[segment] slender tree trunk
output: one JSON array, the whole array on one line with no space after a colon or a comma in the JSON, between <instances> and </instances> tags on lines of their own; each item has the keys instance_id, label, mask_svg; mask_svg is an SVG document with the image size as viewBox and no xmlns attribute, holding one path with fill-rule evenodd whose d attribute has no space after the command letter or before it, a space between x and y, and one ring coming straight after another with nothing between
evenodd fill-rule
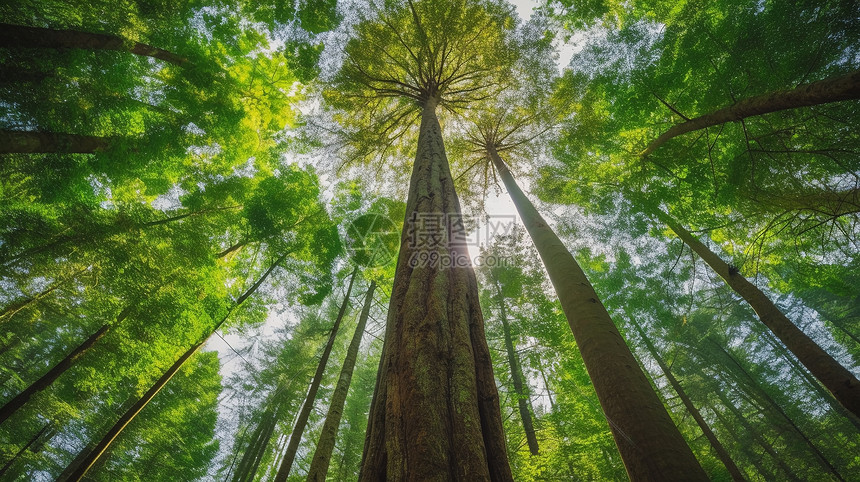
<instances>
[{"instance_id":1,"label":"slender tree trunk","mask_svg":"<svg viewBox=\"0 0 860 482\"><path fill-rule=\"evenodd\" d=\"M770 442L766 440L762 434L749 423L739 409L729 400L727 396L719 387L715 392L725 407L727 407L741 424L744 430L744 434L753 438L772 459L789 480L796 482L800 482L800 480L795 474L793 470L785 464L782 456L777 453ZM745 441L737 437L736 439L740 445L746 445ZM757 454L753 454L753 458L757 458ZM725 420L722 425L727 426ZM715 411L719 417L719 411Z\"/></svg>"},{"instance_id":2,"label":"slender tree trunk","mask_svg":"<svg viewBox=\"0 0 860 482\"><path fill-rule=\"evenodd\" d=\"M756 469L761 476L766 480L778 480L774 472L765 468L760 457L752 451L751 447L746 442L738 436L737 432L734 428L718 410L713 410L715 416L724 429L737 443L739 448Z\"/></svg>"},{"instance_id":3,"label":"slender tree trunk","mask_svg":"<svg viewBox=\"0 0 860 482\"><path fill-rule=\"evenodd\" d=\"M411 179L404 226L389 309L381 364L370 412L360 475L362 481L395 480L476 480L511 481L512 477L508 460L498 395L486 340L475 275L468 256L465 230L459 219L461 212L445 151L436 110L438 97L429 96L423 105L416 156ZM442 243L435 243L437 235L442 236Z\"/></svg>"},{"instance_id":4,"label":"slender tree trunk","mask_svg":"<svg viewBox=\"0 0 860 482\"><path fill-rule=\"evenodd\" d=\"M104 137L48 132L17 131L1 130L0 135L0 154L17 153L93 153L103 151L110 147L113 139Z\"/></svg>"},{"instance_id":5,"label":"slender tree trunk","mask_svg":"<svg viewBox=\"0 0 860 482\"><path fill-rule=\"evenodd\" d=\"M529 395L524 386L523 380L524 378L516 353L506 312L504 300L501 289L496 279L497 299L500 311L500 318L502 323L505 345L513 384L517 400L520 417L522 421L529 451L533 455L539 455L539 448L536 436L531 412L529 408Z\"/></svg>"},{"instance_id":6,"label":"slender tree trunk","mask_svg":"<svg viewBox=\"0 0 860 482\"><path fill-rule=\"evenodd\" d=\"M108 331L111 326L110 324L105 324L98 330L89 337L46 373L41 377L32 383L24 390L5 404L0 409L0 425L4 422L19 409L25 405L31 398L31 397L52 385L54 381L64 373L84 354L92 348Z\"/></svg>"},{"instance_id":7,"label":"slender tree trunk","mask_svg":"<svg viewBox=\"0 0 860 482\"><path fill-rule=\"evenodd\" d=\"M554 400L552 396L552 392L550 388L548 380L546 376L543 364L541 360L540 352L536 357L538 365L539 370L546 390L551 409L554 410L555 406Z\"/></svg>"},{"instance_id":8,"label":"slender tree trunk","mask_svg":"<svg viewBox=\"0 0 860 482\"><path fill-rule=\"evenodd\" d=\"M746 477L737 466L726 449L718 439L693 403L679 382L660 356L655 347L644 331L638 323L631 322L643 341L647 350L651 354L666 377L672 387L679 396L683 404L700 428L719 458L726 468L734 481L747 481Z\"/></svg>"},{"instance_id":9,"label":"slender tree trunk","mask_svg":"<svg viewBox=\"0 0 860 482\"><path fill-rule=\"evenodd\" d=\"M728 351L718 344L712 342L732 363L744 377L747 385L755 391L757 396L761 401L781 418L804 441L821 465L824 470L831 473L836 479L844 482L845 480L837 470L817 447L785 412L767 392L761 388L752 376L747 372L736 358Z\"/></svg>"},{"instance_id":10,"label":"slender tree trunk","mask_svg":"<svg viewBox=\"0 0 860 482\"><path fill-rule=\"evenodd\" d=\"M35 295L11 302L0 312L0 324L7 322L16 314L28 306L44 298L63 285L88 269L88 267L84 267L67 276L61 278L54 281L47 287L43 290Z\"/></svg>"},{"instance_id":11,"label":"slender tree trunk","mask_svg":"<svg viewBox=\"0 0 860 482\"><path fill-rule=\"evenodd\" d=\"M11 48L40 48L61 49L65 48L95 50L107 50L128 52L138 55L152 57L179 66L187 65L188 60L171 52L115 35L93 33L67 29L56 29L24 26L2 23L0 27L0 47Z\"/></svg>"},{"instance_id":12,"label":"slender tree trunk","mask_svg":"<svg viewBox=\"0 0 860 482\"><path fill-rule=\"evenodd\" d=\"M270 438L277 422L277 414L270 408L264 412L255 430L251 440L244 453L236 472L231 479L234 482L249 482L253 480L260 462L264 454Z\"/></svg>"},{"instance_id":13,"label":"slender tree trunk","mask_svg":"<svg viewBox=\"0 0 860 482\"><path fill-rule=\"evenodd\" d=\"M672 127L651 142L641 154L644 158L672 138L694 131L728 122L739 121L745 118L779 111L860 98L860 71L854 71L847 74L803 85L790 90L779 91L743 99L733 105L686 121Z\"/></svg>"},{"instance_id":14,"label":"slender tree trunk","mask_svg":"<svg viewBox=\"0 0 860 482\"><path fill-rule=\"evenodd\" d=\"M809 371L798 362L774 336L770 331L764 331L763 335L766 341L774 350L785 358L797 374L801 376L814 391L827 402L833 411L843 416L860 432L860 419L855 415L847 410L834 399L833 395L822 386L820 382L811 375Z\"/></svg>"},{"instance_id":15,"label":"slender tree trunk","mask_svg":"<svg viewBox=\"0 0 860 482\"><path fill-rule=\"evenodd\" d=\"M0 86L6 86L12 84L16 84L31 83L36 84L40 83L45 79L51 76L51 74L47 72L34 70L28 70L17 67L10 68L8 67L0 67Z\"/></svg>"},{"instance_id":16,"label":"slender tree trunk","mask_svg":"<svg viewBox=\"0 0 860 482\"><path fill-rule=\"evenodd\" d=\"M273 263L247 291L237 299L224 317L197 343L191 347L178 359L168 369L154 384L146 393L133 404L95 445L88 445L73 463L80 461L78 466L64 472L69 472L68 480L76 482L81 480L90 469L94 466L116 438L161 390L183 366L229 318L230 314L258 289L271 273L290 253L285 253Z\"/></svg>"},{"instance_id":17,"label":"slender tree trunk","mask_svg":"<svg viewBox=\"0 0 860 482\"><path fill-rule=\"evenodd\" d=\"M658 208L653 212L666 224L721 277L739 295L751 306L761 320L817 379L829 390L840 404L855 415L860 416L860 380L827 353L788 319L764 293L708 248L667 214Z\"/></svg>"},{"instance_id":18,"label":"slender tree trunk","mask_svg":"<svg viewBox=\"0 0 860 482\"><path fill-rule=\"evenodd\" d=\"M304 403L297 419L284 455L275 478L275 482L285 482L288 477L300 442L311 411L315 402L318 390L325 372L326 365L334 344L339 329L350 302L351 291L359 270L357 265L351 275L347 291L318 364L316 372L313 378Z\"/></svg>"},{"instance_id":19,"label":"slender tree trunk","mask_svg":"<svg viewBox=\"0 0 860 482\"><path fill-rule=\"evenodd\" d=\"M13 457L0 468L0 480L3 480L3 475L12 467L14 463L23 453L25 451L38 441L41 436L49 429L53 422L49 422L33 436L30 439L26 444L19 449ZM13 480L14 476L9 478L9 480Z\"/></svg>"},{"instance_id":20,"label":"slender tree trunk","mask_svg":"<svg viewBox=\"0 0 860 482\"><path fill-rule=\"evenodd\" d=\"M371 281L364 302L363 308L351 342L344 360L343 365L328 411L312 461L307 481L324 482L328 472L331 455L333 451L346 399L350 385L360 345L373 301L373 297L376 287L375 281Z\"/></svg>"},{"instance_id":21,"label":"slender tree trunk","mask_svg":"<svg viewBox=\"0 0 860 482\"><path fill-rule=\"evenodd\" d=\"M494 148L490 147L489 154L512 199L539 253L561 303L621 455L631 480L708 480L706 475L662 404L584 273L568 250L519 188L509 170Z\"/></svg>"}]
</instances>

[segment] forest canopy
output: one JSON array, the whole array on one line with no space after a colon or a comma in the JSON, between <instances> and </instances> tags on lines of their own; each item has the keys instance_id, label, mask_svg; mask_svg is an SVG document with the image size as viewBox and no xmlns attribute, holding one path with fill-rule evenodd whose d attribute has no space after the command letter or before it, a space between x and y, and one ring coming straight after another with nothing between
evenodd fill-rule
<instances>
[{"instance_id":1,"label":"forest canopy","mask_svg":"<svg viewBox=\"0 0 860 482\"><path fill-rule=\"evenodd\" d=\"M853 0L626 0L91 0L9 0L0 8L0 480L460 481L653 480L857 480L860 464L860 3Z\"/></svg>"}]
</instances>

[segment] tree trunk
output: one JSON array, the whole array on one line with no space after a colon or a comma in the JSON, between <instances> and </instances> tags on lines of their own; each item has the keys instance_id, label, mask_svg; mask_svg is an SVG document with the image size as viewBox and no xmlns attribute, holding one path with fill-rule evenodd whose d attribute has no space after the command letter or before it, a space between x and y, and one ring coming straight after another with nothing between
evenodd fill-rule
<instances>
[{"instance_id":1,"label":"tree trunk","mask_svg":"<svg viewBox=\"0 0 860 482\"><path fill-rule=\"evenodd\" d=\"M363 308L353 337L344 360L343 365L328 411L312 461L307 481L324 482L327 475L331 457L335 444L344 406L350 385L359 349L371 308L376 287L375 281L371 281L365 299Z\"/></svg>"},{"instance_id":2,"label":"tree trunk","mask_svg":"<svg viewBox=\"0 0 860 482\"><path fill-rule=\"evenodd\" d=\"M734 481L747 481L746 477L737 466L726 449L718 439L693 403L679 382L672 373L658 353L656 348L638 323L631 322L643 341L647 350L651 354L688 411L696 422Z\"/></svg>"},{"instance_id":3,"label":"tree trunk","mask_svg":"<svg viewBox=\"0 0 860 482\"><path fill-rule=\"evenodd\" d=\"M756 469L761 476L766 480L778 480L774 472L765 467L762 463L761 457L754 453L750 445L746 441L741 439L734 428L718 410L714 409L713 412L718 421L738 445L739 448Z\"/></svg>"},{"instance_id":4,"label":"tree trunk","mask_svg":"<svg viewBox=\"0 0 860 482\"><path fill-rule=\"evenodd\" d=\"M116 438L124 429L146 406L184 365L208 340L223 324L229 318L230 314L258 289L271 273L290 253L285 253L273 263L251 287L235 301L231 308L203 339L191 347L178 359L168 369L154 384L146 393L133 404L95 445L88 445L84 450L87 454L79 454L74 463L80 461L79 465L71 470L63 471L69 473L68 480L76 482L81 480L84 476L98 461Z\"/></svg>"},{"instance_id":5,"label":"tree trunk","mask_svg":"<svg viewBox=\"0 0 860 482\"><path fill-rule=\"evenodd\" d=\"M9 48L41 48L60 49L67 48L93 50L107 50L128 52L138 55L152 57L181 67L188 63L187 59L171 52L115 35L93 33L67 29L56 29L24 26L2 23L0 27L0 47Z\"/></svg>"},{"instance_id":6,"label":"tree trunk","mask_svg":"<svg viewBox=\"0 0 860 482\"><path fill-rule=\"evenodd\" d=\"M504 300L501 288L496 280L497 294L506 350L520 416L522 421L529 451L533 455L539 455L539 448L536 436L531 412L529 408L529 396L523 382L524 377L517 357L510 330L509 322L507 318Z\"/></svg>"},{"instance_id":7,"label":"tree trunk","mask_svg":"<svg viewBox=\"0 0 860 482\"><path fill-rule=\"evenodd\" d=\"M73 279L88 269L88 267L84 267L65 277L53 281L50 285L40 292L32 296L17 300L10 303L0 312L0 324L7 322L16 314L31 304L44 298L67 282Z\"/></svg>"},{"instance_id":8,"label":"tree trunk","mask_svg":"<svg viewBox=\"0 0 860 482\"><path fill-rule=\"evenodd\" d=\"M486 340L475 275L468 254L465 229L460 221L461 211L446 155L436 109L439 98L430 96L423 105L416 156L411 179L404 226L389 309L381 364L370 412L360 475L362 481L395 480L424 480L511 481L512 477L508 460L498 395Z\"/></svg>"},{"instance_id":9,"label":"tree trunk","mask_svg":"<svg viewBox=\"0 0 860 482\"><path fill-rule=\"evenodd\" d=\"M743 433L747 436L751 436L774 461L790 481L797 482L801 481L795 474L793 470L789 467L785 463L781 455L777 454L771 443L765 439L763 435L758 430L751 426L739 409L730 401L722 389L718 388L715 392L723 404L731 411L741 424L744 429ZM736 437L736 439L740 445L746 445L746 441ZM753 458L757 458L757 454L753 454ZM719 412L715 410L715 413L719 414ZM725 421L723 425L727 425Z\"/></svg>"},{"instance_id":10,"label":"tree trunk","mask_svg":"<svg viewBox=\"0 0 860 482\"><path fill-rule=\"evenodd\" d=\"M1 130L0 135L0 154L17 153L94 153L108 149L112 142L112 138L93 136L47 132L17 131Z\"/></svg>"},{"instance_id":11,"label":"tree trunk","mask_svg":"<svg viewBox=\"0 0 860 482\"><path fill-rule=\"evenodd\" d=\"M778 353L785 358L795 372L802 377L813 390L822 398L826 401L833 411L843 416L860 432L860 419L836 401L831 393L824 388L819 381L812 376L809 371L798 362L795 357L790 354L782 344L777 341L772 333L764 330L763 335L767 343Z\"/></svg>"},{"instance_id":12,"label":"tree trunk","mask_svg":"<svg viewBox=\"0 0 860 482\"><path fill-rule=\"evenodd\" d=\"M547 393L548 401L549 401L551 410L555 410L555 405L551 390L549 384L541 358L541 354L539 352L536 357L538 365L539 370Z\"/></svg>"},{"instance_id":13,"label":"tree trunk","mask_svg":"<svg viewBox=\"0 0 860 482\"><path fill-rule=\"evenodd\" d=\"M745 118L785 110L860 98L860 71L854 71L847 74L803 85L790 90L774 92L741 100L731 106L686 121L672 127L651 142L640 155L644 157L650 154L670 139L694 131L728 122L739 121Z\"/></svg>"},{"instance_id":14,"label":"tree trunk","mask_svg":"<svg viewBox=\"0 0 860 482\"><path fill-rule=\"evenodd\" d=\"M39 439L51 426L53 422L49 422L33 436L30 439L26 444L19 449L13 457L0 468L0 480L4 480L3 475L12 467L14 463L23 453L26 450L39 440ZM7 480L15 480L14 475Z\"/></svg>"},{"instance_id":15,"label":"tree trunk","mask_svg":"<svg viewBox=\"0 0 860 482\"><path fill-rule=\"evenodd\" d=\"M785 345L798 359L833 395L840 404L855 415L860 416L860 380L840 364L789 320L762 291L738 273L736 269L725 262L667 214L658 208L653 211L660 220L666 224L721 277L725 280L727 284L751 306L761 320Z\"/></svg>"},{"instance_id":16,"label":"tree trunk","mask_svg":"<svg viewBox=\"0 0 860 482\"><path fill-rule=\"evenodd\" d=\"M297 419L284 455L275 478L275 482L285 482L289 475L305 427L314 404L319 387L322 381L327 363L343 318L349 305L352 287L358 274L358 266L356 266L351 274L348 288L320 359L305 400Z\"/></svg>"},{"instance_id":17,"label":"tree trunk","mask_svg":"<svg viewBox=\"0 0 860 482\"><path fill-rule=\"evenodd\" d=\"M706 475L662 404L584 273L568 250L519 188L509 170L494 148L490 147L489 154L507 189L539 253L561 303L621 455L631 480L708 480Z\"/></svg>"},{"instance_id":18,"label":"tree trunk","mask_svg":"<svg viewBox=\"0 0 860 482\"><path fill-rule=\"evenodd\" d=\"M728 351L717 343L712 342L712 345L717 347L737 368L746 380L748 386L754 390L757 396L766 406L771 408L798 436L800 436L821 465L824 470L831 473L836 479L844 482L845 480L837 470L817 447L784 411L769 394L760 387L753 378L743 367L737 359Z\"/></svg>"},{"instance_id":19,"label":"tree trunk","mask_svg":"<svg viewBox=\"0 0 860 482\"><path fill-rule=\"evenodd\" d=\"M263 413L261 419L256 428L249 444L245 451L238 467L231 480L234 482L249 482L253 480L260 462L267 446L269 440L277 422L277 414L270 408Z\"/></svg>"},{"instance_id":20,"label":"tree trunk","mask_svg":"<svg viewBox=\"0 0 860 482\"><path fill-rule=\"evenodd\" d=\"M108 331L112 324L105 324L71 352L63 359L41 377L32 383L24 390L5 404L0 409L0 425L4 422L19 409L25 405L31 398L31 397L52 385L54 381L64 373L84 354L92 348ZM121 321L127 314L126 311L117 318L117 322Z\"/></svg>"}]
</instances>

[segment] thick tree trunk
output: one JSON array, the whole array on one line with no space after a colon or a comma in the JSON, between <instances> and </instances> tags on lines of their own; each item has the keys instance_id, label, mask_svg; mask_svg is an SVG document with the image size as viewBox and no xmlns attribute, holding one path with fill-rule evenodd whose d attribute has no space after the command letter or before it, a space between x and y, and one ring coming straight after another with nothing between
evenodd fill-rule
<instances>
[{"instance_id":1,"label":"thick tree trunk","mask_svg":"<svg viewBox=\"0 0 860 482\"><path fill-rule=\"evenodd\" d=\"M631 480L708 480L706 475L662 404L584 273L568 250L519 188L504 162L492 147L489 154L512 199L539 253L561 303L621 455Z\"/></svg>"},{"instance_id":2,"label":"thick tree trunk","mask_svg":"<svg viewBox=\"0 0 860 482\"><path fill-rule=\"evenodd\" d=\"M61 133L1 130L0 135L0 154L17 153L94 153L108 149L112 142L111 138L92 136Z\"/></svg>"},{"instance_id":3,"label":"thick tree trunk","mask_svg":"<svg viewBox=\"0 0 860 482\"><path fill-rule=\"evenodd\" d=\"M539 447L536 436L530 408L528 391L525 389L523 381L524 377L516 353L511 333L501 289L497 280L496 282L498 302L502 324L505 344L514 389L517 400L520 417L522 421L529 451L533 455L539 455Z\"/></svg>"},{"instance_id":4,"label":"thick tree trunk","mask_svg":"<svg viewBox=\"0 0 860 482\"><path fill-rule=\"evenodd\" d=\"M373 301L373 297L377 284L371 280L357 326L346 355L340 375L333 395L313 458L307 480L318 482L324 482L327 475L331 456L334 448L341 419L346 399L350 385L360 345Z\"/></svg>"},{"instance_id":5,"label":"thick tree trunk","mask_svg":"<svg viewBox=\"0 0 860 482\"><path fill-rule=\"evenodd\" d=\"M68 480L76 482L81 480L90 469L94 466L116 438L161 390L183 366L229 318L230 314L258 289L271 273L290 253L286 253L276 260L246 292L237 299L224 317L197 343L191 347L178 359L168 369L154 384L146 393L133 404L95 445L89 445L83 450L87 453L79 454L73 463L80 461L79 465L71 470L63 471L69 473Z\"/></svg>"},{"instance_id":6,"label":"thick tree trunk","mask_svg":"<svg viewBox=\"0 0 860 482\"><path fill-rule=\"evenodd\" d=\"M78 49L123 51L138 55L152 57L179 66L187 64L188 60L171 52L115 35L93 33L67 29L56 29L24 26L2 23L0 27L0 47L9 48L41 48L60 49L67 48Z\"/></svg>"},{"instance_id":7,"label":"thick tree trunk","mask_svg":"<svg viewBox=\"0 0 860 482\"><path fill-rule=\"evenodd\" d=\"M318 390L325 372L326 365L334 344L341 323L349 305L352 288L358 273L357 265L352 273L346 293L318 364L316 372L313 378L304 403L298 416L289 440L286 451L275 476L275 482L285 482L289 476L295 456L311 411L315 402Z\"/></svg>"},{"instance_id":8,"label":"thick tree trunk","mask_svg":"<svg viewBox=\"0 0 860 482\"><path fill-rule=\"evenodd\" d=\"M741 100L733 105L686 121L672 127L651 142L640 155L644 157L650 154L670 139L694 131L728 122L739 121L745 118L785 110L860 98L860 71L854 71L847 74L803 85L790 90L774 92Z\"/></svg>"},{"instance_id":9,"label":"thick tree trunk","mask_svg":"<svg viewBox=\"0 0 860 482\"><path fill-rule=\"evenodd\" d=\"M693 403L679 382L659 354L653 344L639 324L631 322L639 334L649 352L655 360L674 390L679 396L683 404L700 428L719 458L726 468L734 481L747 481L746 477L737 466L726 449L718 439Z\"/></svg>"},{"instance_id":10,"label":"thick tree trunk","mask_svg":"<svg viewBox=\"0 0 860 482\"><path fill-rule=\"evenodd\" d=\"M751 306L761 320L817 379L829 390L840 404L855 415L860 416L860 380L840 364L789 320L764 293L708 248L667 214L656 208L653 212L667 225L721 277L725 280L727 284Z\"/></svg>"},{"instance_id":11,"label":"thick tree trunk","mask_svg":"<svg viewBox=\"0 0 860 482\"><path fill-rule=\"evenodd\" d=\"M511 481L512 477L508 460L499 402L479 301L476 278L468 256L465 230L458 218L461 212L445 151L436 110L438 98L429 96L423 107L416 156L411 179L404 226L389 309L381 364L371 408L360 475L361 481L408 480Z\"/></svg>"}]
</instances>

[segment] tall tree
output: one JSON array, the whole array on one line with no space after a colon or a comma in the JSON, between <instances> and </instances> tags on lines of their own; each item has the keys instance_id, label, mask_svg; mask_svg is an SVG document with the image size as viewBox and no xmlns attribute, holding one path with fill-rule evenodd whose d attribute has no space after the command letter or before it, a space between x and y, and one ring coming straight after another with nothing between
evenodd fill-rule
<instances>
[{"instance_id":1,"label":"tall tree","mask_svg":"<svg viewBox=\"0 0 860 482\"><path fill-rule=\"evenodd\" d=\"M436 110L454 110L491 95L504 81L508 52L504 38L511 21L507 7L492 1L437 2L408 0L377 5L371 19L359 23L345 49L346 61L328 95L335 106L351 110L353 126L360 125L366 114L371 126L363 125L364 131L382 135L381 146L393 144L390 136L404 136L418 117L420 123L399 255L389 307L384 349L368 427L360 480L420 478L511 480L496 388L486 341L474 272L467 255L459 201L455 192ZM433 219L445 220L434 229Z\"/></svg>"}]
</instances>

